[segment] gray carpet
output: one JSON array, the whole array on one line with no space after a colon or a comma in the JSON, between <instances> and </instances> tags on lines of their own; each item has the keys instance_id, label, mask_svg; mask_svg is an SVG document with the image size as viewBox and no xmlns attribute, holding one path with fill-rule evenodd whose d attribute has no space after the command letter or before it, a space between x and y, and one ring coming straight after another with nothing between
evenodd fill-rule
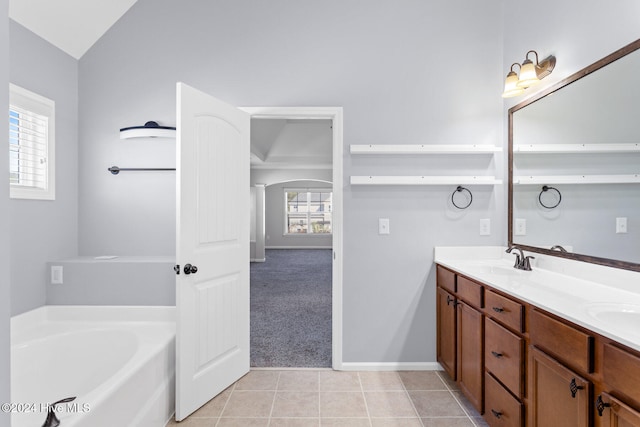
<instances>
[{"instance_id":1,"label":"gray carpet","mask_svg":"<svg viewBox=\"0 0 640 427\"><path fill-rule=\"evenodd\" d=\"M251 263L251 367L331 367L331 325L332 269L331 250L285 250L271 249L266 251L266 263Z\"/></svg>"}]
</instances>

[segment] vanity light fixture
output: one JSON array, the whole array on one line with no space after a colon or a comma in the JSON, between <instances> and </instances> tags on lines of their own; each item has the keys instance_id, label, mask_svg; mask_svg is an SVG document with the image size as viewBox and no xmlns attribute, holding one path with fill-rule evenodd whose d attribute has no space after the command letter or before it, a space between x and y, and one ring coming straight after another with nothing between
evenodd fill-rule
<instances>
[{"instance_id":1,"label":"vanity light fixture","mask_svg":"<svg viewBox=\"0 0 640 427\"><path fill-rule=\"evenodd\" d=\"M516 96L522 94L525 89L537 83L542 79L550 74L554 68L556 63L556 57L551 55L540 62L538 60L538 55L536 51L530 49L525 56L525 59L521 65L517 63L512 64L510 71L507 76L505 82L505 88L502 97L504 98ZM514 65L519 65L520 69L519 77L513 70ZM530 53L534 54L536 59L535 64L529 58Z\"/></svg>"},{"instance_id":2,"label":"vanity light fixture","mask_svg":"<svg viewBox=\"0 0 640 427\"><path fill-rule=\"evenodd\" d=\"M175 138L176 134L176 127L160 126L156 121L147 121L144 126L137 126L122 128L120 130L120 139L138 138L145 137L149 137L153 138L158 137Z\"/></svg>"}]
</instances>

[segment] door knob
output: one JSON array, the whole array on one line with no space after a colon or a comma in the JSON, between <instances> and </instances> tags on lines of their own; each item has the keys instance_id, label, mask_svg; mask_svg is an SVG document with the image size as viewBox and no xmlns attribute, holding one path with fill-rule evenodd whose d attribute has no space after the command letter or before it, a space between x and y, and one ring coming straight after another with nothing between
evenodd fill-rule
<instances>
[{"instance_id":1,"label":"door knob","mask_svg":"<svg viewBox=\"0 0 640 427\"><path fill-rule=\"evenodd\" d=\"M184 273L187 275L194 273L193 274L197 273L198 269L195 265L187 264L185 264L184 269Z\"/></svg>"}]
</instances>

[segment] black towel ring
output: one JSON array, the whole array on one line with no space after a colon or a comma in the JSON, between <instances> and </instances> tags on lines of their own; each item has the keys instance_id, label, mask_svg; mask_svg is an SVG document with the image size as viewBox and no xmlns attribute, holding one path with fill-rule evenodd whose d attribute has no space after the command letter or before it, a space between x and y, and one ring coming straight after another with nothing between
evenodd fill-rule
<instances>
[{"instance_id":1,"label":"black towel ring","mask_svg":"<svg viewBox=\"0 0 640 427\"><path fill-rule=\"evenodd\" d=\"M551 209L555 208L561 203L562 197L560 192L557 188L545 185L544 185L541 192L540 193L538 198L540 203L544 208ZM543 193L548 191L549 190L554 190L557 194L558 196L558 200L556 204L551 206L543 204L542 197Z\"/></svg>"},{"instance_id":2,"label":"black towel ring","mask_svg":"<svg viewBox=\"0 0 640 427\"><path fill-rule=\"evenodd\" d=\"M452 193L451 198L452 204L457 208L462 210L467 208L471 205L473 200L473 196L470 190L466 188L461 186L457 186L456 190ZM465 191L467 192L469 196L469 200L467 204L463 206L457 205L454 199L456 193L464 191Z\"/></svg>"}]
</instances>

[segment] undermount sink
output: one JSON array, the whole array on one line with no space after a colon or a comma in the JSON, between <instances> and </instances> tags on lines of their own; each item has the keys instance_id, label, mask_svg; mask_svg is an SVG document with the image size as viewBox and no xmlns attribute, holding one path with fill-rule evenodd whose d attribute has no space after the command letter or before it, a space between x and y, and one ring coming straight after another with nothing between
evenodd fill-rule
<instances>
[{"instance_id":1,"label":"undermount sink","mask_svg":"<svg viewBox=\"0 0 640 427\"><path fill-rule=\"evenodd\" d=\"M640 325L640 304L612 303L599 303L597 304L593 304L587 307L587 312L592 318L609 324L628 325Z\"/></svg>"},{"instance_id":2,"label":"undermount sink","mask_svg":"<svg viewBox=\"0 0 640 427\"><path fill-rule=\"evenodd\" d=\"M486 274L490 274L502 276L507 276L520 275L524 273L524 270L519 270L513 267L506 266L502 265L478 265L473 268L482 273Z\"/></svg>"}]
</instances>

